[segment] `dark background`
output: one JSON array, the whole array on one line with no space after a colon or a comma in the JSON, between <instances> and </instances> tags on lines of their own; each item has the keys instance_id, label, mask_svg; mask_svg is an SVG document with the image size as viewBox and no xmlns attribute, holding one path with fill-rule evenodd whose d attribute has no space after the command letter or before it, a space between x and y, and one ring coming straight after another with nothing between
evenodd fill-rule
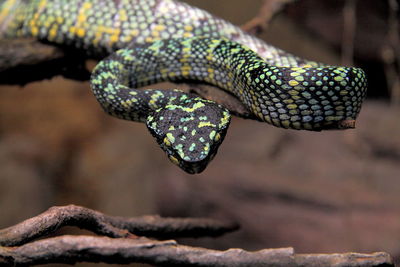
<instances>
[{"instance_id":1,"label":"dark background","mask_svg":"<svg viewBox=\"0 0 400 267\"><path fill-rule=\"evenodd\" d=\"M363 67L367 72L370 83L368 98L363 107L355 130L314 133L279 129L259 122L234 118L224 143L217 156L203 174L192 176L172 165L147 131L145 125L115 119L103 113L90 91L88 83L80 83L57 77L49 81L31 83L24 87L0 86L0 229L37 214L54 205L76 204L86 206L112 215L129 216L158 213L165 216L229 218L241 223L241 230L217 239L208 238L179 240L183 243L221 249L239 247L250 250L293 246L297 253L364 252L387 251L400 261L400 91L398 71L399 55L398 12L390 8L389 1L381 0L356 1L353 9L350 1L319 0L297 0L276 17L261 37L267 41L297 55L335 65L352 64ZM204 8L238 25L244 24L257 13L263 1L219 0L190 0L191 4Z\"/></svg>"}]
</instances>

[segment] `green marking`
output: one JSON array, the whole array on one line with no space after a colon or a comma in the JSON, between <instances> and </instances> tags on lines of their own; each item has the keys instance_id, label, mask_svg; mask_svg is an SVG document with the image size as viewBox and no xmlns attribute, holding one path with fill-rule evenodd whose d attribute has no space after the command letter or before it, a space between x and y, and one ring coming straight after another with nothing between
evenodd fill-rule
<instances>
[{"instance_id":1,"label":"green marking","mask_svg":"<svg viewBox=\"0 0 400 267\"><path fill-rule=\"evenodd\" d=\"M167 133L166 135L168 139L172 144L175 143L175 138L172 133Z\"/></svg>"},{"instance_id":2,"label":"green marking","mask_svg":"<svg viewBox=\"0 0 400 267\"><path fill-rule=\"evenodd\" d=\"M196 146L196 144L194 143L192 143L189 149L189 151L193 152Z\"/></svg>"},{"instance_id":3,"label":"green marking","mask_svg":"<svg viewBox=\"0 0 400 267\"><path fill-rule=\"evenodd\" d=\"M209 138L212 140L214 140L215 134L216 136L216 131L212 131L211 133L210 131Z\"/></svg>"}]
</instances>

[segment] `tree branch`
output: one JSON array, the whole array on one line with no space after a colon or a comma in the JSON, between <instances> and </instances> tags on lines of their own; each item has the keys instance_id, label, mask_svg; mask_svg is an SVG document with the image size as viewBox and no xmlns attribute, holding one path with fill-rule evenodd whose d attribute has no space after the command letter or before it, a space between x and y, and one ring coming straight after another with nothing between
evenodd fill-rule
<instances>
[{"instance_id":1,"label":"tree branch","mask_svg":"<svg viewBox=\"0 0 400 267\"><path fill-rule=\"evenodd\" d=\"M343 7L343 25L342 48L341 63L346 66L351 66L355 63L353 61L354 53L354 47L357 19L356 12L357 0L346 0Z\"/></svg>"},{"instance_id":2,"label":"tree branch","mask_svg":"<svg viewBox=\"0 0 400 267\"><path fill-rule=\"evenodd\" d=\"M38 41L31 39L14 39L10 40L6 39L0 39L0 84L13 84L24 85L30 82L51 78L57 75L61 75L68 78L80 81L88 80L90 77L90 72L85 68L86 56L77 50L70 50L51 45L44 44Z\"/></svg>"},{"instance_id":3,"label":"tree branch","mask_svg":"<svg viewBox=\"0 0 400 267\"><path fill-rule=\"evenodd\" d=\"M251 252L240 249L231 249L222 251L179 245L174 240L162 241L156 241L145 238L117 238L86 236L61 236L33 242L19 247L8 248L0 247L0 266L30 265L56 263L64 263L73 264L79 262L101 262L122 264L135 263L139 262L164 266L228 266L232 267L241 266L273 266L277 267L282 266L288 267L303 266L313 267L317 266L322 267L361 266L365 267L380 266L393 266L390 256L385 253L363 254L352 253L342 254L294 254L293 248L267 249Z\"/></svg>"},{"instance_id":4,"label":"tree branch","mask_svg":"<svg viewBox=\"0 0 400 267\"><path fill-rule=\"evenodd\" d=\"M221 222L213 219L191 218L162 218L158 216L147 216L131 218L126 218L106 215L97 211L82 207L73 205L58 207L53 207L39 215L24 221L14 226L0 230L0 246L14 246L24 244L32 240L45 236L54 232L64 226L74 226L91 231L97 234L116 238L121 237L134 237L134 235L142 235L164 239L168 238L185 237L216 236L235 230L239 227L236 224L228 222Z\"/></svg>"},{"instance_id":5,"label":"tree branch","mask_svg":"<svg viewBox=\"0 0 400 267\"><path fill-rule=\"evenodd\" d=\"M282 10L285 5L296 0L264 0L263 4L260 9L259 13L253 18L242 26L243 30L252 34L258 35L262 33L268 26L273 17Z\"/></svg>"},{"instance_id":6,"label":"tree branch","mask_svg":"<svg viewBox=\"0 0 400 267\"><path fill-rule=\"evenodd\" d=\"M32 265L56 263L99 262L122 264L141 262L151 264L167 266L287 266L321 266L361 266L393 266L392 260L387 253L361 254L354 253L334 254L294 254L293 248L267 249L251 252L240 249L231 249L222 251L179 245L173 240L159 241L135 235L146 235L159 238L185 236L195 237L208 235L215 236L236 229L235 225L208 219L183 219L163 218L156 216L147 216L135 218L126 218L110 216L90 209L73 205L61 207L54 207L39 215L13 226L0 231L0 266ZM103 236L74 236L66 235L29 242L35 239L47 235L66 225L75 226L86 229Z\"/></svg>"}]
</instances>

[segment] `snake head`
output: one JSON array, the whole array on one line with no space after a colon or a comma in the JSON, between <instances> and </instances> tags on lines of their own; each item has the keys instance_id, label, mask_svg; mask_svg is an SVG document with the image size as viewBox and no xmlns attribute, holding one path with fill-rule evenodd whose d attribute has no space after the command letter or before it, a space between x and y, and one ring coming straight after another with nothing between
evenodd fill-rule
<instances>
[{"instance_id":1,"label":"snake head","mask_svg":"<svg viewBox=\"0 0 400 267\"><path fill-rule=\"evenodd\" d=\"M167 105L154 111L147 118L146 124L150 132L155 137L161 148L165 151L172 162L188 173L193 174L202 172L214 157L225 136L228 127L230 122L230 116L229 111L214 102L195 97L190 97L184 94L178 102Z\"/></svg>"}]
</instances>

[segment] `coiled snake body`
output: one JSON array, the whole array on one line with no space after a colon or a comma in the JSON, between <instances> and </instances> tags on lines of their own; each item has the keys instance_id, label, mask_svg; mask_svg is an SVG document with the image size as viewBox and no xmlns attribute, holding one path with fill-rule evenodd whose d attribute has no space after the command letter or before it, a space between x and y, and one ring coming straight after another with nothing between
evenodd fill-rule
<instances>
[{"instance_id":1,"label":"coiled snake body","mask_svg":"<svg viewBox=\"0 0 400 267\"><path fill-rule=\"evenodd\" d=\"M159 144L167 153L171 161L190 173L200 173L215 155L224 137L230 121L229 111L216 103L176 90L136 89L143 86L164 81L180 82L197 81L211 84L228 91L237 97L257 119L279 127L296 129L317 130L346 127L343 122L356 119L366 92L366 80L364 72L359 68L333 67L299 58L267 44L232 25L201 10L172 0L14 0L2 0L0 10L0 33L7 37L24 36L34 36L38 39L83 49L93 56L102 57L118 49L97 65L92 75L91 84L94 94L106 112L122 119L144 122Z\"/></svg>"}]
</instances>

